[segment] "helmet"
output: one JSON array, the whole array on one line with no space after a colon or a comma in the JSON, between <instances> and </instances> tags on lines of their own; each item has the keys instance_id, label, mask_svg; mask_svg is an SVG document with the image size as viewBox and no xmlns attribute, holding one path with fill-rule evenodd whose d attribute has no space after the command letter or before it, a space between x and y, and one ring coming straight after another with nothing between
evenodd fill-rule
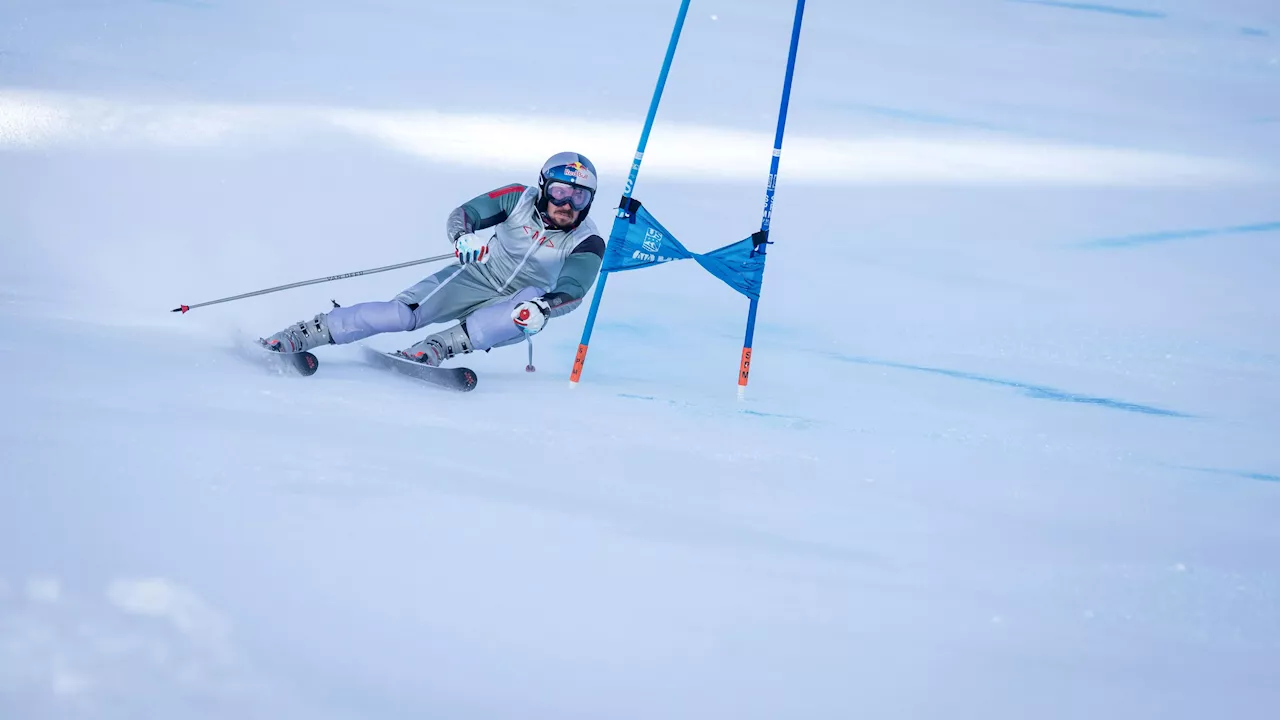
<instances>
[{"instance_id":1,"label":"helmet","mask_svg":"<svg viewBox=\"0 0 1280 720\"><path fill-rule=\"evenodd\" d=\"M550 201L560 205L568 202L580 213L573 226L564 230L570 230L577 227L587 216L597 189L597 175L594 165L583 155L573 152L562 152L554 155L545 162L540 172L537 208L544 222L549 225L553 224L547 213ZM554 189L556 197L552 197L553 190L549 187L554 183L567 185L581 190L569 192L562 188Z\"/></svg>"}]
</instances>

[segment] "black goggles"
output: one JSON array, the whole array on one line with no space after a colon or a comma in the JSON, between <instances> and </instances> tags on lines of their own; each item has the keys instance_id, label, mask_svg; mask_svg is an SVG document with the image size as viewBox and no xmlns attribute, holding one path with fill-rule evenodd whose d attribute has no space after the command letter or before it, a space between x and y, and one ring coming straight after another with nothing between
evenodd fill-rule
<instances>
[{"instance_id":1,"label":"black goggles","mask_svg":"<svg viewBox=\"0 0 1280 720\"><path fill-rule=\"evenodd\" d=\"M546 194L549 202L554 205L561 206L567 203L576 211L581 211L590 204L593 194L589 189L560 182L550 182L546 188Z\"/></svg>"}]
</instances>

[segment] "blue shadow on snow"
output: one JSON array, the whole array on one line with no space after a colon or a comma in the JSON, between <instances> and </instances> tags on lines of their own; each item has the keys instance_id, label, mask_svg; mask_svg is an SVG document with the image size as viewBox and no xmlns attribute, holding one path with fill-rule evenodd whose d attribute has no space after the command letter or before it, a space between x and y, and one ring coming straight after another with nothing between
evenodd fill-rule
<instances>
[{"instance_id":1,"label":"blue shadow on snow","mask_svg":"<svg viewBox=\"0 0 1280 720\"><path fill-rule=\"evenodd\" d=\"M1163 19L1169 17L1165 13L1154 11L1126 8L1100 4L1069 2L1054 0L1007 0L1014 3L1039 5L1057 8L1109 14L1133 18L1150 19Z\"/></svg>"},{"instance_id":2,"label":"blue shadow on snow","mask_svg":"<svg viewBox=\"0 0 1280 720\"><path fill-rule=\"evenodd\" d=\"M932 374L986 384L1017 389L1032 398L1060 402L1093 405L1115 410L1166 417L1191 418L1195 416L1175 411L1111 399L1066 392L1049 387L1030 384L1017 381L990 377L961 371L921 366L831 353L830 357L843 362L892 368Z\"/></svg>"},{"instance_id":3,"label":"blue shadow on snow","mask_svg":"<svg viewBox=\"0 0 1280 720\"><path fill-rule=\"evenodd\" d=\"M1186 466L1181 466L1181 469L1197 472L1235 477L1259 481L1280 483L1280 476L1253 472L1226 469L1206 468Z\"/></svg>"},{"instance_id":4,"label":"blue shadow on snow","mask_svg":"<svg viewBox=\"0 0 1280 720\"><path fill-rule=\"evenodd\" d=\"M1000 132L1011 132L1010 128L982 121L960 118L944 115L879 105L860 103L837 102L839 103L826 103L831 107L842 110L858 112L898 120L922 124L979 129Z\"/></svg>"},{"instance_id":5,"label":"blue shadow on snow","mask_svg":"<svg viewBox=\"0 0 1280 720\"><path fill-rule=\"evenodd\" d=\"M194 9L207 9L212 8L216 5L210 0L150 0L156 4L169 5L189 8Z\"/></svg>"},{"instance_id":6,"label":"blue shadow on snow","mask_svg":"<svg viewBox=\"0 0 1280 720\"><path fill-rule=\"evenodd\" d=\"M1178 240L1237 235L1280 232L1280 221L1220 228L1211 228L1179 230L1140 234L1095 240L1082 243L1081 247L1098 249L1107 248L1124 248Z\"/></svg>"},{"instance_id":7,"label":"blue shadow on snow","mask_svg":"<svg viewBox=\"0 0 1280 720\"><path fill-rule=\"evenodd\" d=\"M735 414L759 418L784 421L790 427L804 428L814 425L813 421L803 417L746 409L740 409ZM629 393L617 393L617 397L625 399L638 400L662 403L673 407L680 404L673 400L661 400L655 396Z\"/></svg>"},{"instance_id":8,"label":"blue shadow on snow","mask_svg":"<svg viewBox=\"0 0 1280 720\"><path fill-rule=\"evenodd\" d=\"M1240 30L1242 35L1253 37L1264 37L1262 38L1270 37L1270 33L1266 30L1258 28L1245 27Z\"/></svg>"}]
</instances>

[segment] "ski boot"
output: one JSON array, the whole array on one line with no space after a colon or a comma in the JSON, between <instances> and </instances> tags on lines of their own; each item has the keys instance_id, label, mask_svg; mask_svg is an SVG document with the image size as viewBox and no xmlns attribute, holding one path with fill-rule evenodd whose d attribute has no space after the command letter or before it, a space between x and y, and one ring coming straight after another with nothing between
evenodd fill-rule
<instances>
[{"instance_id":1,"label":"ski boot","mask_svg":"<svg viewBox=\"0 0 1280 720\"><path fill-rule=\"evenodd\" d=\"M473 349L471 342L464 325L460 323L451 327L433 334L406 349L398 351L398 355L413 361L434 367L439 367L443 361L458 355L470 353Z\"/></svg>"},{"instance_id":2,"label":"ski boot","mask_svg":"<svg viewBox=\"0 0 1280 720\"><path fill-rule=\"evenodd\" d=\"M316 347L332 343L326 320L326 315L322 313L309 321L303 321L290 326L281 331L261 341L269 349L280 352L297 353L308 351Z\"/></svg>"}]
</instances>

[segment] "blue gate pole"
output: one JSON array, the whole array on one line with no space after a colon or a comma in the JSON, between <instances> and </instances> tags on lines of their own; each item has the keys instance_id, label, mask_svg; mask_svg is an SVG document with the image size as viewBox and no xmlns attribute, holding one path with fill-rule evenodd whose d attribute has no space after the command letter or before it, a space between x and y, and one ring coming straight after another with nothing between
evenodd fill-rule
<instances>
[{"instance_id":1,"label":"blue gate pole","mask_svg":"<svg viewBox=\"0 0 1280 720\"><path fill-rule=\"evenodd\" d=\"M641 136L611 231L610 242L615 242L625 237L629 215L627 207L637 179L643 157L687 13L690 0L682 0L657 83L650 104ZM589 343L609 272L602 269L599 275L587 319L574 362L570 380L570 388L576 387L580 379L585 361Z\"/></svg>"},{"instance_id":2,"label":"blue gate pole","mask_svg":"<svg viewBox=\"0 0 1280 720\"><path fill-rule=\"evenodd\" d=\"M798 0L796 8L773 151L766 193L766 198L759 237L763 240L752 252L766 255L768 237L786 120L803 15L805 0ZM759 297L751 298L738 379L738 396L740 400L744 398L749 376Z\"/></svg>"}]
</instances>

